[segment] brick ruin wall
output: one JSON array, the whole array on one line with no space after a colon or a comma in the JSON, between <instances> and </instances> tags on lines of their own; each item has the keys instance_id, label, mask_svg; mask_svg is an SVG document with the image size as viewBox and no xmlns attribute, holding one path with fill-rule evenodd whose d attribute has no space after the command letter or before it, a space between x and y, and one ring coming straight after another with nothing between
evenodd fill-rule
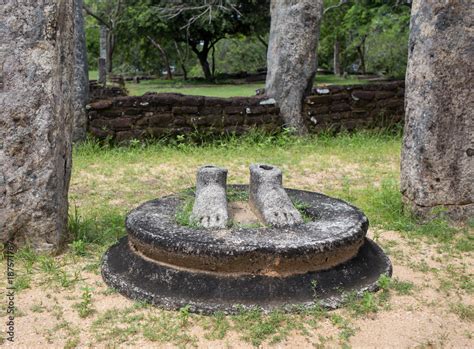
<instances>
[{"instance_id":1,"label":"brick ruin wall","mask_svg":"<svg viewBox=\"0 0 474 349\"><path fill-rule=\"evenodd\" d=\"M252 129L256 128L271 132L281 130L283 123L278 107L264 96L221 98L164 93L149 93L142 96L121 96L95 100L87 106L89 121L88 129L91 134L99 138L109 137L117 142L127 141L133 139L158 138L169 135L188 134L192 132L221 134L226 133L242 134ZM367 85L341 86L333 86L315 89L304 101L304 112L310 132L333 131L363 129L390 126L403 122L404 113L404 81L394 81Z\"/></svg>"}]
</instances>

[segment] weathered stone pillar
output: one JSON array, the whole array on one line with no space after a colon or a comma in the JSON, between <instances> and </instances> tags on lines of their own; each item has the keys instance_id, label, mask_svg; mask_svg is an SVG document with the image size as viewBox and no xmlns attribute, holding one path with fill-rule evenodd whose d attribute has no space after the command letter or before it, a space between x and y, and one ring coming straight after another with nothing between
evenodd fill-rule
<instances>
[{"instance_id":1,"label":"weathered stone pillar","mask_svg":"<svg viewBox=\"0 0 474 349\"><path fill-rule=\"evenodd\" d=\"M85 107L88 101L89 89L88 69L87 56L86 41L84 25L83 6L83 0L74 0L74 18L75 56L74 91L73 103L74 113L73 141L78 142L83 140L86 138L87 126L87 115Z\"/></svg>"},{"instance_id":2,"label":"weathered stone pillar","mask_svg":"<svg viewBox=\"0 0 474 349\"><path fill-rule=\"evenodd\" d=\"M32 1L4 0L0 8L0 50L4 85L0 93L0 109L2 113L0 123L0 239L4 242L9 240L19 244L30 243L37 250L56 251L66 237L68 208L67 195L69 184L71 165L72 110L71 106L74 54L73 0L50 0Z\"/></svg>"},{"instance_id":3,"label":"weathered stone pillar","mask_svg":"<svg viewBox=\"0 0 474 349\"><path fill-rule=\"evenodd\" d=\"M267 58L266 95L275 98L280 108L281 113L286 125L296 129L299 134L305 134L307 130L302 113L303 97L311 91L317 67L317 47L323 7L322 0L271 0L271 25Z\"/></svg>"},{"instance_id":4,"label":"weathered stone pillar","mask_svg":"<svg viewBox=\"0 0 474 349\"><path fill-rule=\"evenodd\" d=\"M401 169L401 191L408 207L421 216L428 218L433 207L444 206L451 218L461 220L474 216L474 99L472 81L474 49L474 14L471 1L427 1L415 0L412 7L411 30L409 44L409 55L406 79L406 110Z\"/></svg>"}]
</instances>

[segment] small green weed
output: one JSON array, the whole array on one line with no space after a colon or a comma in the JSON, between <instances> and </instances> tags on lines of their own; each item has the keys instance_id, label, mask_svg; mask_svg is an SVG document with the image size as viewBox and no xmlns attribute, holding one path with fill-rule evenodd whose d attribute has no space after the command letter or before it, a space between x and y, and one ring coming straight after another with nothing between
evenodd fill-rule
<instances>
[{"instance_id":1,"label":"small green weed","mask_svg":"<svg viewBox=\"0 0 474 349\"><path fill-rule=\"evenodd\" d=\"M183 312L180 311L177 315L171 312L163 312L158 316L150 315L146 320L143 327L143 336L150 341L156 341L164 343L172 343L180 347L183 347L187 345L192 345L196 342L196 338L186 333L185 330L189 324L188 319L188 315L186 315L187 309Z\"/></svg>"},{"instance_id":2,"label":"small green weed","mask_svg":"<svg viewBox=\"0 0 474 349\"><path fill-rule=\"evenodd\" d=\"M191 216L194 202L192 197L187 197L184 201L181 206L177 211L175 217L178 224L183 226L196 227L196 223L192 221Z\"/></svg>"},{"instance_id":3,"label":"small green weed","mask_svg":"<svg viewBox=\"0 0 474 349\"><path fill-rule=\"evenodd\" d=\"M80 318L85 318L92 314L94 311L92 303L92 296L91 289L88 287L83 287L82 290L83 292L81 296L82 301L79 303L75 304L75 307L79 314Z\"/></svg>"},{"instance_id":4,"label":"small green weed","mask_svg":"<svg viewBox=\"0 0 474 349\"><path fill-rule=\"evenodd\" d=\"M345 302L345 306L356 316L365 316L371 313L375 313L379 311L379 306L380 300L372 293L368 292L364 292L361 297L355 293L351 293L346 296Z\"/></svg>"},{"instance_id":5,"label":"small green weed","mask_svg":"<svg viewBox=\"0 0 474 349\"><path fill-rule=\"evenodd\" d=\"M450 310L460 318L460 319L472 322L474 321L474 306L461 303L450 304Z\"/></svg>"},{"instance_id":6,"label":"small green weed","mask_svg":"<svg viewBox=\"0 0 474 349\"><path fill-rule=\"evenodd\" d=\"M280 311L276 310L265 316L259 309L251 309L249 310L242 310L236 315L232 317L236 330L241 334L241 338L255 346L258 346L266 340L270 338L273 343L283 340L292 328L294 324L288 321L288 317Z\"/></svg>"},{"instance_id":7,"label":"small green weed","mask_svg":"<svg viewBox=\"0 0 474 349\"><path fill-rule=\"evenodd\" d=\"M210 340L214 340L223 339L229 330L231 326L226 316L223 312L216 312L209 320L204 326L209 332L205 334L205 338Z\"/></svg>"},{"instance_id":8,"label":"small green weed","mask_svg":"<svg viewBox=\"0 0 474 349\"><path fill-rule=\"evenodd\" d=\"M309 215L307 211L307 210L312 207L308 204L302 201L298 200L292 200L292 202L295 208L298 210L302 217L304 222L307 223L313 220L313 218Z\"/></svg>"},{"instance_id":9,"label":"small green weed","mask_svg":"<svg viewBox=\"0 0 474 349\"><path fill-rule=\"evenodd\" d=\"M58 272L59 268L58 264L54 258L48 255L40 255L38 258L38 263L39 261L40 268L43 272L51 274L55 274Z\"/></svg>"},{"instance_id":10,"label":"small green weed","mask_svg":"<svg viewBox=\"0 0 474 349\"><path fill-rule=\"evenodd\" d=\"M74 209L73 214L69 214L68 228L73 240L71 247L74 253L77 253L81 256L87 253L86 243L87 244L110 245L116 241L125 234L124 220L124 215L116 209L110 209L104 207L93 214L89 214L86 218L79 214L77 208Z\"/></svg>"},{"instance_id":11,"label":"small green weed","mask_svg":"<svg viewBox=\"0 0 474 349\"><path fill-rule=\"evenodd\" d=\"M74 255L79 256L86 256L87 254L87 245L85 241L79 239L72 242L69 246Z\"/></svg>"},{"instance_id":12,"label":"small green weed","mask_svg":"<svg viewBox=\"0 0 474 349\"><path fill-rule=\"evenodd\" d=\"M66 271L60 270L55 274L55 278L57 282L61 287L66 288L70 287L80 280L80 275L79 271L75 271L71 277Z\"/></svg>"},{"instance_id":13,"label":"small green weed","mask_svg":"<svg viewBox=\"0 0 474 349\"><path fill-rule=\"evenodd\" d=\"M20 274L15 277L15 278L13 286L17 292L19 292L25 289L30 288L31 281L31 277L29 275L21 274Z\"/></svg>"},{"instance_id":14,"label":"small green weed","mask_svg":"<svg viewBox=\"0 0 474 349\"><path fill-rule=\"evenodd\" d=\"M64 346L64 349L73 349L77 347L80 343L80 339L77 337L71 337L73 338L68 338Z\"/></svg>"},{"instance_id":15,"label":"small green weed","mask_svg":"<svg viewBox=\"0 0 474 349\"><path fill-rule=\"evenodd\" d=\"M30 307L30 310L35 313L43 313L46 309L46 308L42 303L40 304L35 304Z\"/></svg>"},{"instance_id":16,"label":"small green weed","mask_svg":"<svg viewBox=\"0 0 474 349\"><path fill-rule=\"evenodd\" d=\"M390 278L387 274L382 274L377 282L377 284L383 292L389 292L389 290L395 290L398 294L403 295L407 295L411 294L414 288L414 283L407 281L402 281L397 278Z\"/></svg>"},{"instance_id":17,"label":"small green weed","mask_svg":"<svg viewBox=\"0 0 474 349\"><path fill-rule=\"evenodd\" d=\"M229 202L244 201L248 201L249 199L249 195L248 191L238 189L231 187L227 189L227 198Z\"/></svg>"},{"instance_id":18,"label":"small green weed","mask_svg":"<svg viewBox=\"0 0 474 349\"><path fill-rule=\"evenodd\" d=\"M351 323L345 318L338 314L333 314L330 318L332 324L337 327L340 331L339 333L339 337L341 344L343 347L347 347L348 345L349 338L355 335L355 330Z\"/></svg>"}]
</instances>

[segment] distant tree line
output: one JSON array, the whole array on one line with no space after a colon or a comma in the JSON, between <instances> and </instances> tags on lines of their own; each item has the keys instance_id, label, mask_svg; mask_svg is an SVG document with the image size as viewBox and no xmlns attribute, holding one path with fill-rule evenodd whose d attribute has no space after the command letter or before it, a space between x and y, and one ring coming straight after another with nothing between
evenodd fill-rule
<instances>
[{"instance_id":1,"label":"distant tree line","mask_svg":"<svg viewBox=\"0 0 474 349\"><path fill-rule=\"evenodd\" d=\"M143 73L162 74L171 80L176 73L188 78L200 76L212 81L219 73L252 72L265 67L270 25L270 0L85 0L87 42L89 65L92 69L96 68L99 54L99 26L107 27L107 70L122 73ZM319 66L340 75L346 73L382 73L388 76L403 77L406 68L410 7L410 2L398 0L324 0L325 7L318 51Z\"/></svg>"}]
</instances>

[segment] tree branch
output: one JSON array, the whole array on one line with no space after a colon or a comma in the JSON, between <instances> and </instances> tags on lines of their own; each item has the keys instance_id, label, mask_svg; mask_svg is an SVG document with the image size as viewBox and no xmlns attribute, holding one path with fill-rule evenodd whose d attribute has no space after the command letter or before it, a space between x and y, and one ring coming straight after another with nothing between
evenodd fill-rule
<instances>
[{"instance_id":1,"label":"tree branch","mask_svg":"<svg viewBox=\"0 0 474 349\"><path fill-rule=\"evenodd\" d=\"M94 18L100 23L104 25L109 29L111 29L111 27L110 23L109 23L101 17L93 12L93 11L84 4L83 3L83 7L87 14L93 17Z\"/></svg>"},{"instance_id":2,"label":"tree branch","mask_svg":"<svg viewBox=\"0 0 474 349\"><path fill-rule=\"evenodd\" d=\"M206 0L203 5L195 5L197 6L180 4L173 5L169 5L165 7L157 7L159 11L165 18L170 19L174 18L186 12L190 12L194 14L188 19L187 23L179 29L186 29L188 30L191 25L204 16L208 15L209 19L209 23L211 23L214 15L220 12L225 12L229 13L234 12L239 15L242 15L238 9L235 5L233 0Z\"/></svg>"},{"instance_id":3,"label":"tree branch","mask_svg":"<svg viewBox=\"0 0 474 349\"><path fill-rule=\"evenodd\" d=\"M324 10L323 14L325 14L330 10L341 7L343 5L348 3L348 0L339 0L341 1L337 4L329 7Z\"/></svg>"},{"instance_id":4,"label":"tree branch","mask_svg":"<svg viewBox=\"0 0 474 349\"><path fill-rule=\"evenodd\" d=\"M223 39L223 37L219 37L213 41L210 42L209 50L212 48L214 48L215 44L222 39Z\"/></svg>"},{"instance_id":5,"label":"tree branch","mask_svg":"<svg viewBox=\"0 0 474 349\"><path fill-rule=\"evenodd\" d=\"M161 45L155 41L152 37L147 35L147 37L146 35L147 39L153 44L151 45L155 46L164 56L165 52Z\"/></svg>"},{"instance_id":6,"label":"tree branch","mask_svg":"<svg viewBox=\"0 0 474 349\"><path fill-rule=\"evenodd\" d=\"M268 44L260 35L256 35L256 37L261 44L265 46L266 49L268 49Z\"/></svg>"}]
</instances>

